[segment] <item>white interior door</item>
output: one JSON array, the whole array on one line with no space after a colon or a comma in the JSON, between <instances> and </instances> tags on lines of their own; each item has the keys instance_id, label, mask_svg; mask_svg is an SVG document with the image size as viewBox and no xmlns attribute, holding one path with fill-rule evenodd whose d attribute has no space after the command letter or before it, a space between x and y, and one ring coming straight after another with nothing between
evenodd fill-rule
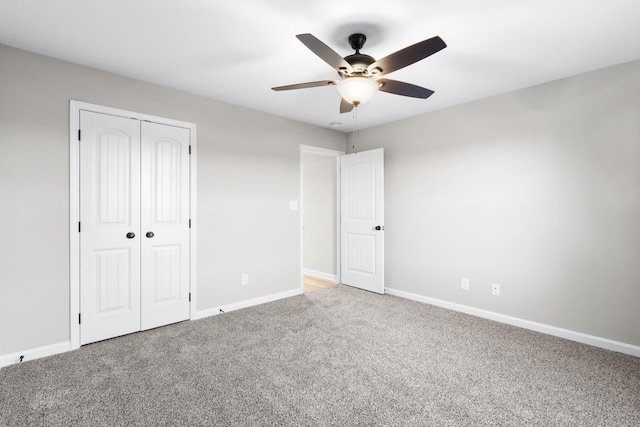
<instances>
[{"instance_id":1,"label":"white interior door","mask_svg":"<svg viewBox=\"0 0 640 427\"><path fill-rule=\"evenodd\" d=\"M341 280L343 284L382 294L384 293L384 150L377 149L342 156L341 161Z\"/></svg>"},{"instance_id":2,"label":"white interior door","mask_svg":"<svg viewBox=\"0 0 640 427\"><path fill-rule=\"evenodd\" d=\"M140 212L140 128L137 120L83 111L80 115L82 138L80 145L80 252L81 314L82 318L80 342L84 344L140 330Z\"/></svg>"},{"instance_id":3,"label":"white interior door","mask_svg":"<svg viewBox=\"0 0 640 427\"><path fill-rule=\"evenodd\" d=\"M142 147L141 152L142 162L141 193L142 297L141 330L189 319L189 312L189 146L190 138L189 129L149 122L142 122Z\"/></svg>"}]
</instances>

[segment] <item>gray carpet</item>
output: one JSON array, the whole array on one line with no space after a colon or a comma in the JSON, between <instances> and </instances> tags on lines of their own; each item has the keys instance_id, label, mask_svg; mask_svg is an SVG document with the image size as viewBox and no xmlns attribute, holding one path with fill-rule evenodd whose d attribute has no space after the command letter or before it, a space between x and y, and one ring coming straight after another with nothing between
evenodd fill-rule
<instances>
[{"instance_id":1,"label":"gray carpet","mask_svg":"<svg viewBox=\"0 0 640 427\"><path fill-rule=\"evenodd\" d=\"M640 426L640 359L390 296L382 296L339 286L193 322L186 322L85 346L72 352L15 365L0 370L0 426L42 425L51 426L83 425L196 425L397 426L453 426L476 425L525 426Z\"/></svg>"}]
</instances>

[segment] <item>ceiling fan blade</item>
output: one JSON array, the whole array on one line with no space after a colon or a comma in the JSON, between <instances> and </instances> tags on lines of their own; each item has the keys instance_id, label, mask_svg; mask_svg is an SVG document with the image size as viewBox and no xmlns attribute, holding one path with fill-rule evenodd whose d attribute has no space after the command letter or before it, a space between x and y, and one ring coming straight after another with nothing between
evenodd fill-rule
<instances>
[{"instance_id":1,"label":"ceiling fan blade","mask_svg":"<svg viewBox=\"0 0 640 427\"><path fill-rule=\"evenodd\" d=\"M276 87L273 87L272 90L277 91L300 89L317 87L333 85L337 84L337 81L331 80L322 80L324 81L319 81L303 83Z\"/></svg>"},{"instance_id":2,"label":"ceiling fan blade","mask_svg":"<svg viewBox=\"0 0 640 427\"><path fill-rule=\"evenodd\" d=\"M321 41L311 34L307 33L305 34L300 34L296 36L302 43L314 53L337 71L342 70L350 72L354 71L352 67L345 59Z\"/></svg>"},{"instance_id":3,"label":"ceiling fan blade","mask_svg":"<svg viewBox=\"0 0 640 427\"><path fill-rule=\"evenodd\" d=\"M347 113L351 111L354 107L354 105L341 98L340 109L340 113Z\"/></svg>"},{"instance_id":4,"label":"ceiling fan blade","mask_svg":"<svg viewBox=\"0 0 640 427\"><path fill-rule=\"evenodd\" d=\"M380 85L379 90L385 92L404 96L425 99L432 95L434 91L423 87L399 81L387 79L378 79L377 81Z\"/></svg>"},{"instance_id":5,"label":"ceiling fan blade","mask_svg":"<svg viewBox=\"0 0 640 427\"><path fill-rule=\"evenodd\" d=\"M367 71L374 74L376 69L379 70L377 75L382 75L387 74L405 67L421 60L447 47L446 43L438 36L423 41L402 49L383 58L369 65Z\"/></svg>"}]
</instances>

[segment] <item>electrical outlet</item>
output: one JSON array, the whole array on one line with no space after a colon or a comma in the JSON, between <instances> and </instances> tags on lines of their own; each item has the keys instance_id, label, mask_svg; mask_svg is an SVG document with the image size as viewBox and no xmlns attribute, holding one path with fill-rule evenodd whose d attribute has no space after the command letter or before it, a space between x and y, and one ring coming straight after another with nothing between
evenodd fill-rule
<instances>
[{"instance_id":1,"label":"electrical outlet","mask_svg":"<svg viewBox=\"0 0 640 427\"><path fill-rule=\"evenodd\" d=\"M492 284L492 295L496 296L500 296L500 285L496 284Z\"/></svg>"},{"instance_id":2,"label":"electrical outlet","mask_svg":"<svg viewBox=\"0 0 640 427\"><path fill-rule=\"evenodd\" d=\"M242 274L241 277L241 285L248 285L248 274Z\"/></svg>"},{"instance_id":3,"label":"electrical outlet","mask_svg":"<svg viewBox=\"0 0 640 427\"><path fill-rule=\"evenodd\" d=\"M461 278L461 289L465 290L469 290L470 286L470 280L467 278L463 278L465 277Z\"/></svg>"}]
</instances>

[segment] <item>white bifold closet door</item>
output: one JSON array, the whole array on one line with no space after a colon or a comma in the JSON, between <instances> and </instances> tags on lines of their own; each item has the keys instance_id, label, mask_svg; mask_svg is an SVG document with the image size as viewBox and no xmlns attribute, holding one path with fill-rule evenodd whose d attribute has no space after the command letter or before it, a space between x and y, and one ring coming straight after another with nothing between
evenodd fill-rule
<instances>
[{"instance_id":1,"label":"white bifold closet door","mask_svg":"<svg viewBox=\"0 0 640 427\"><path fill-rule=\"evenodd\" d=\"M189 319L189 151L190 133L189 129L93 112L80 111L80 301L81 305L80 342L84 344Z\"/></svg>"}]
</instances>

